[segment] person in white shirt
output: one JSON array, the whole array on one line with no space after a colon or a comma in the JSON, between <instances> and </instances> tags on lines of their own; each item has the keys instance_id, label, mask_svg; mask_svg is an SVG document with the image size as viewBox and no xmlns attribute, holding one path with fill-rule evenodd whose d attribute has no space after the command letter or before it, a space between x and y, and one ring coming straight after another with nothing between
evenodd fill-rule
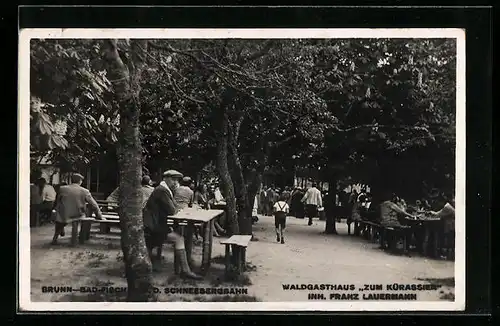
<instances>
[{"instance_id":1,"label":"person in white shirt","mask_svg":"<svg viewBox=\"0 0 500 326\"><path fill-rule=\"evenodd\" d=\"M302 199L301 202L305 204L305 209L306 217L308 217L308 225L311 226L313 218L318 216L318 208L322 207L322 198L320 190L316 188L317 184L313 183L311 188L307 190Z\"/></svg>"},{"instance_id":2,"label":"person in white shirt","mask_svg":"<svg viewBox=\"0 0 500 326\"><path fill-rule=\"evenodd\" d=\"M41 199L40 210L39 209L40 214L40 218L42 222L48 222L50 219L52 214L52 210L54 206L54 203L56 199L56 192L54 188L51 184L48 184L45 178L39 178L39 186Z\"/></svg>"},{"instance_id":3,"label":"person in white shirt","mask_svg":"<svg viewBox=\"0 0 500 326\"><path fill-rule=\"evenodd\" d=\"M216 205L221 204L225 204L225 200L221 192L219 187L217 186L214 192L214 196L215 202Z\"/></svg>"},{"instance_id":4,"label":"person in white shirt","mask_svg":"<svg viewBox=\"0 0 500 326\"><path fill-rule=\"evenodd\" d=\"M273 213L275 218L275 222L276 236L277 242L281 242L281 244L284 244L284 231L286 227L286 217L289 212L289 206L286 202L285 196L281 195L279 199L273 206Z\"/></svg>"}]
</instances>

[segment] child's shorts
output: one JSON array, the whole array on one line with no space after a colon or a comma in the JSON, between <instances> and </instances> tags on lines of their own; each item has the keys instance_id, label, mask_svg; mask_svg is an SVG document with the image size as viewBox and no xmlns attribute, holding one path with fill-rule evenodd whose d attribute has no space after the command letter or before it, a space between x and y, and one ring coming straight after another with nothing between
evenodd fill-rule
<instances>
[{"instance_id":1,"label":"child's shorts","mask_svg":"<svg viewBox=\"0 0 500 326\"><path fill-rule=\"evenodd\" d=\"M281 227L283 230L286 226L286 215L284 214L278 214L280 215L275 215L275 228L279 228L281 225Z\"/></svg>"}]
</instances>

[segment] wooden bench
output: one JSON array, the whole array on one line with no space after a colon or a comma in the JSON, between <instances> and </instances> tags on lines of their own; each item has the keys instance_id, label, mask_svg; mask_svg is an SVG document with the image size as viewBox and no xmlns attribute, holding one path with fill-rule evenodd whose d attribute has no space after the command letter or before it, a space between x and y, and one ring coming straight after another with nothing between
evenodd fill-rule
<instances>
[{"instance_id":1,"label":"wooden bench","mask_svg":"<svg viewBox=\"0 0 500 326\"><path fill-rule=\"evenodd\" d=\"M90 238L90 234L92 223L99 223L100 227L101 233L107 233L108 228L112 225L119 225L120 221L118 216L113 214L103 214L103 219L100 220L93 217L84 217L75 219L71 221L72 227L72 231L71 244L76 245L78 237L80 245ZM78 227L81 223L80 233L78 235Z\"/></svg>"},{"instance_id":2,"label":"wooden bench","mask_svg":"<svg viewBox=\"0 0 500 326\"><path fill-rule=\"evenodd\" d=\"M227 277L230 273L231 267L235 267L236 275L239 275L246 270L246 249L251 241L252 235L233 235L228 239L221 241L221 244L225 245L225 273Z\"/></svg>"},{"instance_id":3,"label":"wooden bench","mask_svg":"<svg viewBox=\"0 0 500 326\"><path fill-rule=\"evenodd\" d=\"M398 236L402 236L403 242L403 251L408 254L409 251L409 236L408 232L411 232L412 228L409 226L403 226L399 227L393 226L381 226L381 230L380 243L382 249L394 249ZM387 241L387 246L385 245Z\"/></svg>"},{"instance_id":4,"label":"wooden bench","mask_svg":"<svg viewBox=\"0 0 500 326\"><path fill-rule=\"evenodd\" d=\"M364 226L364 231L366 235L368 235L370 241L374 242L377 233L378 233L380 237L382 226L378 223L366 220L362 220L361 222L360 220L360 224Z\"/></svg>"}]
</instances>

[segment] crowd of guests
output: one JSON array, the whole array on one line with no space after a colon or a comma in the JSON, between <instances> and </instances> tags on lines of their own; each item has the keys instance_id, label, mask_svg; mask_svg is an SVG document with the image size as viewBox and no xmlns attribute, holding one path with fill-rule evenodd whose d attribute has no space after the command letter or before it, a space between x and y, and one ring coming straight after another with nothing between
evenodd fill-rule
<instances>
[{"instance_id":1,"label":"crowd of guests","mask_svg":"<svg viewBox=\"0 0 500 326\"><path fill-rule=\"evenodd\" d=\"M429 216L442 218L445 222L445 242L454 240L454 200L445 199L445 203L440 210L433 210L427 200L418 200L412 205L407 205L405 200L394 194L382 195L375 204L370 193L363 189L358 193L355 189L350 193L322 193L314 182L308 189L286 187L282 190L273 186L262 189L255 198L253 215L261 214L275 217L276 242L285 243L284 231L286 227L286 218L291 215L300 218L307 218L309 227L316 217L324 217L325 206L330 213L340 217L347 210L348 223L365 220L377 222L384 226L401 227L411 227L422 217ZM142 178L141 193L146 245L152 261L160 260L162 256L162 247L165 242L174 243L175 253L179 258L182 274L190 278L200 278L190 270L185 251L183 237L171 227L167 226L165 216L171 216L188 207L197 207L201 209L224 208L226 204L225 198L217 184L201 183L196 185L193 179L175 170L169 170L163 174L162 180L155 185L147 174ZM71 176L71 183L52 186L43 178L38 178L31 185L31 214L38 214L43 221L55 220L55 228L52 243L57 244L58 236L64 236L64 228L69 219L88 215L88 208L94 211L97 219L102 219L103 215L100 207L87 189L81 186L84 178L81 174L75 173ZM226 215L222 214L215 222L214 236L224 236L228 227ZM106 198L108 210L115 210L118 205L119 187Z\"/></svg>"},{"instance_id":2,"label":"crowd of guests","mask_svg":"<svg viewBox=\"0 0 500 326\"><path fill-rule=\"evenodd\" d=\"M187 278L197 279L201 278L190 270L185 249L183 236L172 227L168 226L165 217L175 215L187 207L196 207L200 209L208 209L213 208L224 209L226 202L217 184L209 184L201 183L196 186L192 179L175 170L168 170L163 175L161 180L155 184L148 175L143 176L140 189L146 247L152 261L162 260L162 247L164 243L174 243L175 253L181 264L181 274ZM31 214L33 220L35 215L47 222L54 222L54 235L52 241L54 245L58 243L58 238L65 235L65 227L71 219L88 216L89 213L94 213L96 219L104 219L103 210L112 211L118 208L119 187L113 190L106 199L106 207L100 207L87 188L82 187L84 177L78 173L72 173L70 184L62 184L55 187L47 183L46 179L40 177L31 183ZM227 225L226 217L223 213L220 218L215 221L215 236L224 235ZM156 249L156 255L152 254Z\"/></svg>"},{"instance_id":3,"label":"crowd of guests","mask_svg":"<svg viewBox=\"0 0 500 326\"><path fill-rule=\"evenodd\" d=\"M437 241L441 242L443 251L451 250L454 246L455 222L455 202L453 197L443 194L431 203L426 199L415 200L413 203L409 204L402 198L396 194L388 192L381 194L377 203L372 203L373 199L370 193L363 190L358 194L354 189L349 198L348 207L350 211L347 223L357 222L365 220L378 223L383 226L389 227L393 227L407 230L409 239L414 239L420 251L423 251L423 227L421 221L429 218L438 219L442 222L439 229ZM355 234L361 233L365 230L357 228L357 223L355 223Z\"/></svg>"},{"instance_id":4,"label":"crowd of guests","mask_svg":"<svg viewBox=\"0 0 500 326\"><path fill-rule=\"evenodd\" d=\"M285 243L284 236L284 231L286 227L286 217L290 215L300 218L308 217L308 226L313 225L313 219L317 217L321 217L324 212L323 202L326 194L322 194L315 182L310 187L305 190L299 187L292 190L290 187L285 187L282 191L279 187L271 186L266 188L264 187L257 196L255 200L256 211L261 214L267 216L274 216L275 220L276 242Z\"/></svg>"}]
</instances>

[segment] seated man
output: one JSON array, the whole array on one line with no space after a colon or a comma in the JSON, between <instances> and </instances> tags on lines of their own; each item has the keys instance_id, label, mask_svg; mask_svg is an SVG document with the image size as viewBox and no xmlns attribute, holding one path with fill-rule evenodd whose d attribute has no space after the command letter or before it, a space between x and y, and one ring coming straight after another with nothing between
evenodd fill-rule
<instances>
[{"instance_id":1,"label":"seated man","mask_svg":"<svg viewBox=\"0 0 500 326\"><path fill-rule=\"evenodd\" d=\"M178 186L179 180L183 176L180 172L173 170L168 170L163 175L163 181L154 189L146 203L143 212L144 228L146 244L151 260L153 260L153 256L152 252L153 248L157 248L157 259L161 259L161 253L163 244L165 240L174 244L175 254L178 257L181 264L181 275L188 278L195 279L201 279L201 277L193 273L190 268L187 259L185 248L184 238L173 230L167 226L167 216L171 216L177 214L179 210L174 198L174 194L175 190Z\"/></svg>"},{"instance_id":2,"label":"seated man","mask_svg":"<svg viewBox=\"0 0 500 326\"><path fill-rule=\"evenodd\" d=\"M90 193L90 191L81 186L84 178L81 174L76 173L71 176L71 184L67 185L61 186L57 195L55 207L56 213L55 232L53 237L52 244L57 244L58 235L64 236L64 228L70 218L71 219L86 216L86 204L88 204L92 207L96 214L96 219L102 219L102 214L98 205Z\"/></svg>"},{"instance_id":3,"label":"seated man","mask_svg":"<svg viewBox=\"0 0 500 326\"><path fill-rule=\"evenodd\" d=\"M405 236L407 239L411 239L412 231L410 221L415 221L417 218L403 210L400 205L396 204L393 200L394 200L394 196L387 196L387 195L382 198L382 202L379 206L380 210L380 225L387 227L401 228L406 229ZM388 242L391 246L392 241Z\"/></svg>"}]
</instances>

